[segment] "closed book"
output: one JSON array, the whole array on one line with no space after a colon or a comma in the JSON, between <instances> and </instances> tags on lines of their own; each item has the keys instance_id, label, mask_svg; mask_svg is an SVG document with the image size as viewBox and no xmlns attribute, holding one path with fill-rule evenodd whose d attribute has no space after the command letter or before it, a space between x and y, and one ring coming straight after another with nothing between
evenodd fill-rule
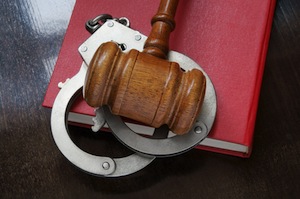
<instances>
[{"instance_id":1,"label":"closed book","mask_svg":"<svg viewBox=\"0 0 300 199\"><path fill-rule=\"evenodd\" d=\"M170 50L179 52L191 58L203 68L213 82L217 96L217 112L214 125L208 136L196 148L243 157L249 157L251 153L257 108L264 67L275 4L275 0L254 0L250 1L232 0L183 0L179 2L175 18L176 26L170 37ZM43 106L51 108L59 89L58 84L73 76L78 72L82 62L82 58L78 52L78 48L91 34L85 30L85 22L99 15L106 13L118 18L125 17L129 19L131 28L136 30L145 35L149 35L151 28L150 20L158 10L159 0L146 0L142 1L128 0L124 1L120 0L77 0L69 23L59 55L44 99ZM92 118L94 114L94 109L88 106L83 99L79 97L73 105L69 117L69 121L82 124L93 125ZM129 124L131 128L143 131L151 131L151 128L137 124Z\"/></svg>"}]
</instances>

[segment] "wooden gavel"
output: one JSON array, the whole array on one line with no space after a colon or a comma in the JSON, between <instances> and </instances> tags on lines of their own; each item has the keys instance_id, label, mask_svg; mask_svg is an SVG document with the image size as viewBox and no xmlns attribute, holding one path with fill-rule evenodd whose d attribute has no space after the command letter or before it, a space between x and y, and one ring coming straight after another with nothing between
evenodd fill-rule
<instances>
[{"instance_id":1,"label":"wooden gavel","mask_svg":"<svg viewBox=\"0 0 300 199\"><path fill-rule=\"evenodd\" d=\"M90 62L84 86L84 97L87 103L93 107L100 107L107 104L111 109L112 113L132 119L157 128L166 123L170 130L179 135L189 131L197 118L203 102L206 86L206 82L205 77L201 71L196 69L186 72L181 69L178 63L166 60L169 49L169 37L175 26L174 18L178 2L178 0L162 0L157 13L152 19L152 29L150 34L144 45L143 53L133 49L127 53L123 53L116 43L112 42L103 43L97 50Z\"/></svg>"}]
</instances>

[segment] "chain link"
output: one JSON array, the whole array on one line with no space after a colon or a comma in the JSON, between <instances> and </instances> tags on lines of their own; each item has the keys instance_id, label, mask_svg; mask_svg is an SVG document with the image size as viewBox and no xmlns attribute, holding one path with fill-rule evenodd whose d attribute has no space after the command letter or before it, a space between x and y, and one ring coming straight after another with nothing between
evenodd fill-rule
<instances>
[{"instance_id":1,"label":"chain link","mask_svg":"<svg viewBox=\"0 0 300 199\"><path fill-rule=\"evenodd\" d=\"M118 22L128 27L130 26L130 24L129 20L125 17L117 18L113 18L111 15L107 14L102 14L95 17L96 18L87 21L85 25L87 31L91 33L92 34L97 30L108 20L113 20Z\"/></svg>"}]
</instances>

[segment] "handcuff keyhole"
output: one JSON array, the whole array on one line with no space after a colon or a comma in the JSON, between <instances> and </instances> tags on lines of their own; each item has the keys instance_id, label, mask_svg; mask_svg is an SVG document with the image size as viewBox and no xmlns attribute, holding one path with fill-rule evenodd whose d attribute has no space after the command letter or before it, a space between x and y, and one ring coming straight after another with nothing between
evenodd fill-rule
<instances>
[{"instance_id":1,"label":"handcuff keyhole","mask_svg":"<svg viewBox=\"0 0 300 199\"><path fill-rule=\"evenodd\" d=\"M122 51L125 51L127 49L127 45L123 43L119 44L118 45Z\"/></svg>"}]
</instances>

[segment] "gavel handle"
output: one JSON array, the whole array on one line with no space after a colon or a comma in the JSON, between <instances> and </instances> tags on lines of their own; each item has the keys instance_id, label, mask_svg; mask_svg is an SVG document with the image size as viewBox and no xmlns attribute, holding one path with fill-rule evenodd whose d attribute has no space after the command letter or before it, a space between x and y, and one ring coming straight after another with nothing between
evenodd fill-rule
<instances>
[{"instance_id":1,"label":"gavel handle","mask_svg":"<svg viewBox=\"0 0 300 199\"><path fill-rule=\"evenodd\" d=\"M158 11L154 16L151 21L152 27L152 29L149 36L144 45L144 49L143 52L147 53L160 58L166 59L169 49L169 40L170 34L175 28L175 21L174 19L178 3L179 0L161 0Z\"/></svg>"}]
</instances>

